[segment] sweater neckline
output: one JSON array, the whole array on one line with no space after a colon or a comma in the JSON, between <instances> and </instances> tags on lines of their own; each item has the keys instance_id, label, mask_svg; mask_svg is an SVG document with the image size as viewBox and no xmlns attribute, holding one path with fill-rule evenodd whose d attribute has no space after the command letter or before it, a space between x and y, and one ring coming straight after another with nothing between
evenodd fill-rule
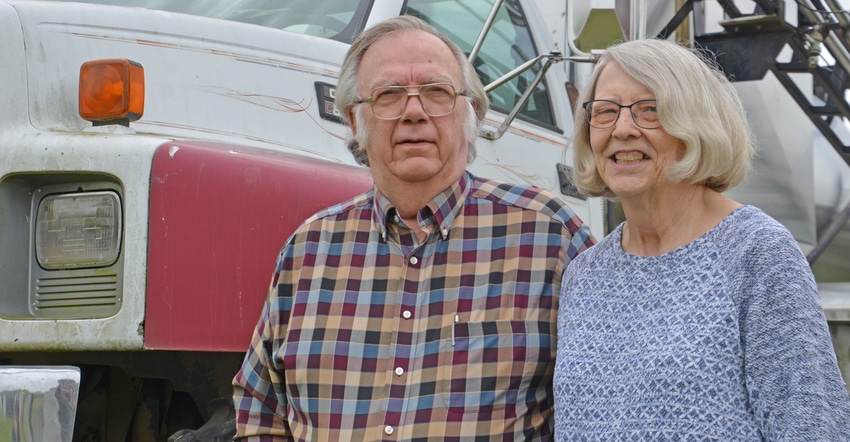
<instances>
[{"instance_id":1,"label":"sweater neckline","mask_svg":"<svg viewBox=\"0 0 850 442\"><path fill-rule=\"evenodd\" d=\"M662 260L676 258L683 253L687 253L694 247L696 247L708 240L719 232L727 227L727 225L743 214L748 213L753 206L747 205L743 205L734 210L716 225L703 234L692 241L677 248L659 255L651 256L633 254L625 251L622 246L622 237L625 221L618 226L611 234L612 239L616 245L615 249L619 254L628 259L641 260Z\"/></svg>"}]
</instances>

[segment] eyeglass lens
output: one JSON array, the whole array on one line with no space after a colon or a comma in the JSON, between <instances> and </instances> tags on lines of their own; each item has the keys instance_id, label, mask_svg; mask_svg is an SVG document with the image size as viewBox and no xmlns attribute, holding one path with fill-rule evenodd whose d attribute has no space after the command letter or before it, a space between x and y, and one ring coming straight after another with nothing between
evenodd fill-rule
<instances>
[{"instance_id":1,"label":"eyeglass lens","mask_svg":"<svg viewBox=\"0 0 850 442\"><path fill-rule=\"evenodd\" d=\"M589 124L593 127L602 129L611 127L615 125L623 108L628 108L632 117L634 123L639 127L646 129L653 129L662 126L658 120L656 100L642 100L629 105L624 105L608 100L595 100L584 103Z\"/></svg>"},{"instance_id":2,"label":"eyeglass lens","mask_svg":"<svg viewBox=\"0 0 850 442\"><path fill-rule=\"evenodd\" d=\"M443 116L451 113L454 109L457 95L453 87L449 84L430 84L418 86L417 92L409 92L410 88L417 88L416 86L391 86L374 89L370 102L374 116L384 119L396 119L401 117L404 113L411 96L418 97L425 113L432 117Z\"/></svg>"}]
</instances>

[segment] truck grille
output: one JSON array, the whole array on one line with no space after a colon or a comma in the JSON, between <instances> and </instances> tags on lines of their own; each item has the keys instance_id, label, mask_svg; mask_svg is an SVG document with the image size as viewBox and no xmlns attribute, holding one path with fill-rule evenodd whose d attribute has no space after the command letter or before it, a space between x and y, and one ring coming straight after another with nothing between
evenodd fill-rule
<instances>
[{"instance_id":1,"label":"truck grille","mask_svg":"<svg viewBox=\"0 0 850 442\"><path fill-rule=\"evenodd\" d=\"M118 275L114 273L71 277L39 278L35 279L34 294L32 301L32 309L35 316L54 318L94 318L110 316L118 312L120 303Z\"/></svg>"}]
</instances>

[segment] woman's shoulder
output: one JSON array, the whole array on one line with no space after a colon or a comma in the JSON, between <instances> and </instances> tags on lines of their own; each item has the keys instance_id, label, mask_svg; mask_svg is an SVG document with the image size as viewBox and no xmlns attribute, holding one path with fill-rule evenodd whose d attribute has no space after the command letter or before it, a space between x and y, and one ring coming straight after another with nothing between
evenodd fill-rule
<instances>
[{"instance_id":1,"label":"woman's shoulder","mask_svg":"<svg viewBox=\"0 0 850 442\"><path fill-rule=\"evenodd\" d=\"M756 275L765 275L783 271L792 272L792 269L809 272L805 257L799 245L789 230L780 223L757 207L751 206L742 206L736 210L708 234L708 238L713 244L713 248L734 274L748 268L745 274Z\"/></svg>"},{"instance_id":2,"label":"woman's shoulder","mask_svg":"<svg viewBox=\"0 0 850 442\"><path fill-rule=\"evenodd\" d=\"M793 236L787 228L757 207L749 205L745 205L736 209L721 222L716 228L709 232L714 241L718 241L727 245L731 243L759 248L768 247L773 247L779 244L784 244L797 246Z\"/></svg>"},{"instance_id":3,"label":"woman's shoulder","mask_svg":"<svg viewBox=\"0 0 850 442\"><path fill-rule=\"evenodd\" d=\"M729 214L724 221L732 226L755 227L760 227L769 229L784 228L780 223L756 206L748 205L742 205Z\"/></svg>"}]
</instances>

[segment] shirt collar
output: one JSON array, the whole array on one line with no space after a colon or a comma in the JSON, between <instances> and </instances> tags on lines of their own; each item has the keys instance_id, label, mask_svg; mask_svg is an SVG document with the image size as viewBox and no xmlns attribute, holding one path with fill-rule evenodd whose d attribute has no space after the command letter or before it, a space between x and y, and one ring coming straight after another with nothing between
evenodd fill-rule
<instances>
[{"instance_id":1,"label":"shirt collar","mask_svg":"<svg viewBox=\"0 0 850 442\"><path fill-rule=\"evenodd\" d=\"M472 178L468 172L464 172L457 181L429 202L419 213L417 217L419 222L432 222L439 226L439 231L443 240L447 240L452 222L457 217L471 187ZM385 243L388 230L388 222L395 214L395 206L383 195L379 189L375 188L374 193L373 217L380 232L381 238Z\"/></svg>"}]
</instances>

